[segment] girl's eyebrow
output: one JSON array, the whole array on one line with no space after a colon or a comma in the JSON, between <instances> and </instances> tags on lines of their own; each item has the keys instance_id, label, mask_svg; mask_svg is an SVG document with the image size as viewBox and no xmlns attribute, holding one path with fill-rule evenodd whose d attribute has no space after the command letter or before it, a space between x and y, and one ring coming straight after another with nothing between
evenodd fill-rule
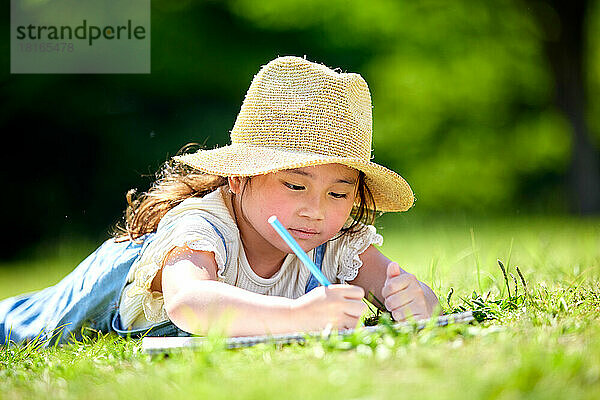
<instances>
[{"instance_id":1,"label":"girl's eyebrow","mask_svg":"<svg viewBox=\"0 0 600 400\"><path fill-rule=\"evenodd\" d=\"M301 175L306 176L313 179L315 178L314 175L307 171L296 168L292 169L289 169L281 172L287 172ZM339 179L334 182L335 183L341 183L350 185L354 185L356 184L356 180L351 178L347 178L343 179Z\"/></svg>"}]
</instances>

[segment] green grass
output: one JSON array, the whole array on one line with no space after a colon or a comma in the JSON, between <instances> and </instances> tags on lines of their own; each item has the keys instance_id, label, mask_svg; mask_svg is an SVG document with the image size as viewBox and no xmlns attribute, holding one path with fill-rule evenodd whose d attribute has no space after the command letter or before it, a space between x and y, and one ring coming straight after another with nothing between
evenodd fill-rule
<instances>
[{"instance_id":1,"label":"green grass","mask_svg":"<svg viewBox=\"0 0 600 400\"><path fill-rule=\"evenodd\" d=\"M14 346L0 349L0 399L25 398L234 398L349 399L360 398L505 399L600 398L600 221L568 218L531 218L469 221L459 218L448 220L418 220L403 216L386 216L380 223L385 240L382 251L432 286L446 310L475 309L481 319L490 318L480 323L439 328L429 327L419 332L408 330L368 335L358 333L353 336L286 346L264 345L238 350L225 350L217 337L200 349L153 357L141 353L139 341L106 336L59 348L38 349L33 346ZM85 245L78 249L53 251L48 258L0 266L0 298L55 282L91 249ZM498 263L499 258L506 269L506 279ZM27 266L33 269L35 278L29 277ZM517 265L524 278L526 286L517 272Z\"/></svg>"}]
</instances>

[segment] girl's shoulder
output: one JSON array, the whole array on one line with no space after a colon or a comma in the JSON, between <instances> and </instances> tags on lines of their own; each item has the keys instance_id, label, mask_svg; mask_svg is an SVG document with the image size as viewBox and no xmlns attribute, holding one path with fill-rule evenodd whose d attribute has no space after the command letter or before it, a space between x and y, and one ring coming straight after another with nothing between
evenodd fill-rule
<instances>
[{"instance_id":1,"label":"girl's shoulder","mask_svg":"<svg viewBox=\"0 0 600 400\"><path fill-rule=\"evenodd\" d=\"M201 216L209 221L229 226L234 222L224 200L221 187L201 197L193 197L186 199L166 213L162 218L158 226L158 231L162 230L171 225L185 220L185 217L192 215Z\"/></svg>"}]
</instances>

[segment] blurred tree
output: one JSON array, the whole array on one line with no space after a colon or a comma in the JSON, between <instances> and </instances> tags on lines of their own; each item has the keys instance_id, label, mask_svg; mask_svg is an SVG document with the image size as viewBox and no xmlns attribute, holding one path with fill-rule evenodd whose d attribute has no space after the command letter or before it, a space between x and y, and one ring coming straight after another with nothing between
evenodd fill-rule
<instances>
[{"instance_id":1,"label":"blurred tree","mask_svg":"<svg viewBox=\"0 0 600 400\"><path fill-rule=\"evenodd\" d=\"M563 209L566 200L562 194L563 176L568 163L570 144L568 123L552 101L553 76L543 54L543 33L532 15L524 11L519 2L507 0L489 2L443 1L397 2L378 0L368 2L333 0L324 3L315 0L263 1L258 4L250 0L231 0L232 12L261 28L276 31L297 30L319 34L322 39L318 46L344 53L359 51L370 55L363 62L344 63L340 60L327 64L363 74L369 83L373 96L376 158L405 175L416 193L418 209L443 211L458 208L483 211L534 206L547 209Z\"/></svg>"},{"instance_id":2,"label":"blurred tree","mask_svg":"<svg viewBox=\"0 0 600 400\"><path fill-rule=\"evenodd\" d=\"M0 83L0 127L13 141L4 153L3 194L0 200L4 223L10 228L10 238L2 242L2 257L7 257L36 242L85 236L101 241L125 208L124 193L133 186L145 191L159 165L188 142L199 142L208 147L225 144L247 88L260 66L280 55L298 55L345 71L360 72L369 83L373 97L376 160L398 171L410 182L418 198L414 212L441 212L461 210L492 212L537 211L563 211L567 209L566 183L570 162L578 163L571 171L593 171L583 156L571 156L593 148L594 136L600 140L600 1L587 0L585 9L561 21L564 4L520 0L468 1L318 0L152 0L152 73L148 75L9 75L9 60L4 57ZM576 82L567 72L570 67L566 60L582 66ZM586 90L590 90L587 137L583 100ZM575 46L584 34L570 29L585 25L585 47ZM568 55L565 60L549 63L551 52ZM573 187L593 188L594 176L586 175L589 182ZM4 54L9 54L9 39L0 40ZM9 19L3 19L0 24L8 29ZM569 91L580 84L575 95ZM559 74L564 82L556 85ZM576 122L581 129L570 128Z\"/></svg>"},{"instance_id":3,"label":"blurred tree","mask_svg":"<svg viewBox=\"0 0 600 400\"><path fill-rule=\"evenodd\" d=\"M576 1L546 0L544 1L527 1L545 33L545 49L553 73L556 90L556 103L570 121L572 136L572 147L569 175L574 211L586 214L600 212L600 166L598 153L589 131L586 114L587 108L586 56L585 52L588 47L587 28L587 17L591 13L591 1L583 0Z\"/></svg>"}]
</instances>

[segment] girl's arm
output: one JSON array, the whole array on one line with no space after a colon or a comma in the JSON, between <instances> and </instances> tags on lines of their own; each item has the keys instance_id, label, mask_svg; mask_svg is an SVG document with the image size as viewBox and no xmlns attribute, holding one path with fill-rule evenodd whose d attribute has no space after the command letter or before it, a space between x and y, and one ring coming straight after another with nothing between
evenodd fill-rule
<instances>
[{"instance_id":1,"label":"girl's arm","mask_svg":"<svg viewBox=\"0 0 600 400\"><path fill-rule=\"evenodd\" d=\"M185 247L178 247L173 250L166 259L161 278L162 290L167 314L173 323L187 332L204 335L212 328L220 329L224 333L231 336L243 336L317 330L323 329L330 322L334 327L345 328L354 327L366 308L361 300L364 295L362 288L345 285L333 285L328 288L318 288L303 296L294 300L283 297L262 295L217 281L217 266L213 252L195 251Z\"/></svg>"},{"instance_id":2,"label":"girl's arm","mask_svg":"<svg viewBox=\"0 0 600 400\"><path fill-rule=\"evenodd\" d=\"M383 255L378 249L371 245L359 257L363 263L356 278L348 283L362 287L366 293L372 292L378 299L382 301L387 309L397 321L403 321L410 315L417 319L430 317L439 305L437 297L427 285L417 280L415 276L401 269L397 263L393 262Z\"/></svg>"}]
</instances>

